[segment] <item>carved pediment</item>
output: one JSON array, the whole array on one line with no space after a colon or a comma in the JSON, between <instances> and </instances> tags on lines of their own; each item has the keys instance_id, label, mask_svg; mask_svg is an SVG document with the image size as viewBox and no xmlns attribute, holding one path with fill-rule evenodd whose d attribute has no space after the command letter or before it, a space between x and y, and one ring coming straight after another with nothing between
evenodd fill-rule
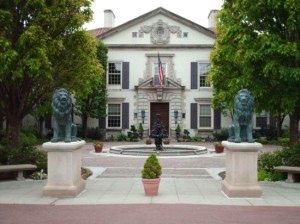
<instances>
[{"instance_id":1,"label":"carved pediment","mask_svg":"<svg viewBox=\"0 0 300 224\"><path fill-rule=\"evenodd\" d=\"M178 35L176 36L179 38L181 38L182 34L180 27L176 26L172 26L164 22L160 19L157 22L149 26L150 25L145 25L140 28L139 32L139 36L142 37L144 33L150 33L151 41L154 44L168 44L170 40L170 33L174 33Z\"/></svg>"}]
</instances>

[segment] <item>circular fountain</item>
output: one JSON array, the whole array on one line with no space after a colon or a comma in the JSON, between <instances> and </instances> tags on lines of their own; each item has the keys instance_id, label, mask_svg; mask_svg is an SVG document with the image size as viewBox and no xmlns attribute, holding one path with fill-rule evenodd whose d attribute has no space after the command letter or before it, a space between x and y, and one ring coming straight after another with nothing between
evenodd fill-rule
<instances>
[{"instance_id":1,"label":"circular fountain","mask_svg":"<svg viewBox=\"0 0 300 224\"><path fill-rule=\"evenodd\" d=\"M153 138L155 143L155 147L148 145L144 146L140 145L135 145L115 146L110 148L109 152L114 154L127 155L143 156L147 156L155 152L159 156L177 156L196 155L203 154L207 153L207 149L205 147L186 145L164 145L163 147L162 139L168 137L167 131L161 121L159 112L156 115L156 119L154 123L151 131L150 138Z\"/></svg>"},{"instance_id":2,"label":"circular fountain","mask_svg":"<svg viewBox=\"0 0 300 224\"><path fill-rule=\"evenodd\" d=\"M206 154L207 152L207 148L199 146L187 145L164 145L163 150L164 151L156 151L156 147L152 145L124 145L120 146L114 146L110 148L109 153L123 155L144 156L148 156L152 154L152 153L156 153L159 156L186 156L197 155Z\"/></svg>"}]
</instances>

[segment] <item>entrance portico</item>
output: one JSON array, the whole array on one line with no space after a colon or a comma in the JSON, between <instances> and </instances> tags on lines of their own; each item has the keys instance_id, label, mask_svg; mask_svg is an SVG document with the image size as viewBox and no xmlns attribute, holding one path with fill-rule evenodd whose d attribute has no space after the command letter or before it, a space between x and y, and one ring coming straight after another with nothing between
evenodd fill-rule
<instances>
[{"instance_id":1,"label":"entrance portico","mask_svg":"<svg viewBox=\"0 0 300 224\"><path fill-rule=\"evenodd\" d=\"M155 114L160 112L162 121L169 135L172 135L172 130L175 130L177 123L180 125L183 121L181 114L186 112L182 109L186 107L183 98L183 94L185 87L179 83L173 80L166 78L164 86L154 86L152 77L135 87L137 95L136 106L138 113L145 112L144 125L145 129L151 130L151 126L154 121ZM138 123L143 123L142 118L138 115ZM174 115L174 110L179 115L176 119Z\"/></svg>"}]
</instances>

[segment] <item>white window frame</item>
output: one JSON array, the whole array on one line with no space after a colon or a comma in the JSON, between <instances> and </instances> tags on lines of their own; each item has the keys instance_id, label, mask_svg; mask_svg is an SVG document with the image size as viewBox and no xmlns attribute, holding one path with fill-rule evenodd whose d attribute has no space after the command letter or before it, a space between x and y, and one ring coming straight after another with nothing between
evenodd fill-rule
<instances>
[{"instance_id":1,"label":"white window frame","mask_svg":"<svg viewBox=\"0 0 300 224\"><path fill-rule=\"evenodd\" d=\"M106 124L106 128L109 129L121 129L122 127L122 103L114 103L116 102L110 103L110 101L107 105L107 111ZM109 121L108 123L109 117L110 116L112 115L109 115L109 105L119 105L120 107L120 113L119 118L120 116L120 126L118 127L109 127Z\"/></svg>"},{"instance_id":2,"label":"white window frame","mask_svg":"<svg viewBox=\"0 0 300 224\"><path fill-rule=\"evenodd\" d=\"M198 84L200 85L198 85L200 89L207 88L211 88L211 84L209 83L207 83L208 73L208 71L211 65L209 62L199 62L198 65L198 76L199 80ZM201 75L201 65L208 65L208 67L205 74L207 75ZM201 86L201 77L205 77L205 86Z\"/></svg>"},{"instance_id":3,"label":"white window frame","mask_svg":"<svg viewBox=\"0 0 300 224\"><path fill-rule=\"evenodd\" d=\"M197 116L198 120L198 125L197 123L198 129L203 130L209 130L213 129L214 119L214 112L212 106L211 108L212 104L210 103L206 103L207 102L203 103L199 103L197 104L198 108L197 110L198 112ZM200 106L202 105L208 105L210 108L210 112L211 122L210 127L201 127L200 124L200 117L201 119L200 115L201 117L200 110ZM202 116L203 118L203 115Z\"/></svg>"},{"instance_id":4,"label":"white window frame","mask_svg":"<svg viewBox=\"0 0 300 224\"><path fill-rule=\"evenodd\" d=\"M118 61L109 61L107 65L108 66L107 71L107 85L108 85L110 89L112 89L116 88L117 89L121 87L122 85L122 72L123 74L122 67L122 62ZM120 64L120 84L111 84L109 83L110 79L110 77L109 77L111 73L109 73L109 64L113 64L111 63L116 64Z\"/></svg>"}]
</instances>

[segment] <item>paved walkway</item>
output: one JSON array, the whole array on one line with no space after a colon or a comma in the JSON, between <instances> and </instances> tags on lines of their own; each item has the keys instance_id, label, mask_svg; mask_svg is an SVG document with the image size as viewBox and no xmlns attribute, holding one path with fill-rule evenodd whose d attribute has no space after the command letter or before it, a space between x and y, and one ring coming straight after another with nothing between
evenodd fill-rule
<instances>
[{"instance_id":1,"label":"paved walkway","mask_svg":"<svg viewBox=\"0 0 300 224\"><path fill-rule=\"evenodd\" d=\"M140 179L140 173L146 157L137 157L110 155L108 151L109 147L119 143L106 143L104 153L98 154L93 153L93 148L91 144L87 144L84 148L82 158L83 165L92 169L94 173L86 182L86 188L81 194L74 198L67 198L61 199L42 196L43 187L46 185L46 181L35 181L31 180L21 181L0 181L0 223L62 223L66 224L71 223L151 223L205 223L300 223L300 183L270 182L260 182L263 192L263 197L258 199L242 198L232 199L225 196L221 191L221 180L218 173L224 170L225 162L225 153L219 154L214 154L212 144L203 144L209 149L210 153L205 155L182 157L159 157L163 170L163 174L160 186L159 195L155 197L148 197L144 196L143 186ZM273 146L264 146L263 151L273 151L279 147Z\"/></svg>"}]
</instances>

